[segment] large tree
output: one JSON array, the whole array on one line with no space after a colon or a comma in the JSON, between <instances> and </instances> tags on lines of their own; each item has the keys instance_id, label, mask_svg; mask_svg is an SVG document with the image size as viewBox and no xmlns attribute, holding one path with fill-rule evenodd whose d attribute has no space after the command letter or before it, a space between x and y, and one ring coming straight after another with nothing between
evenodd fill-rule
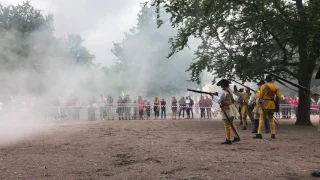
<instances>
[{"instance_id":1,"label":"large tree","mask_svg":"<svg viewBox=\"0 0 320 180\"><path fill-rule=\"evenodd\" d=\"M2 42L0 48L0 61L1 65L6 67L10 66L13 68L29 65L27 66L31 66L36 63L37 63L38 59L32 59L27 57L32 56L35 49L39 48L37 45L42 45L40 46L45 47L53 40L53 14L45 15L39 10L35 9L29 2L25 2L21 5L13 6L14 5L4 6L0 5L0 34ZM39 35L38 37L35 32L41 32L41 44L38 44ZM38 42L37 43L36 46L34 42Z\"/></svg>"},{"instance_id":2,"label":"large tree","mask_svg":"<svg viewBox=\"0 0 320 180\"><path fill-rule=\"evenodd\" d=\"M137 25L131 29L129 33L125 33L125 36L122 42L114 43L114 47L112 51L116 57L115 62L115 66L111 67L117 76L111 80L116 82L117 89L121 89L124 91L133 91L137 95L142 95L147 97L173 95L186 92L187 86L196 85L187 81L189 75L185 71L188 67L193 57L192 53L185 51L178 55L173 56L169 61L165 56L170 50L170 46L168 43L168 38L174 35L178 31L168 26L163 26L160 30L156 26L156 22L155 7L142 7L141 11L139 12ZM108 68L106 72L111 72ZM163 16L165 16L169 18L168 14Z\"/></svg>"},{"instance_id":3,"label":"large tree","mask_svg":"<svg viewBox=\"0 0 320 180\"><path fill-rule=\"evenodd\" d=\"M212 72L220 77L232 77L236 76L245 81L257 80L262 78L265 70L271 71L289 79L295 79L303 86L309 89L313 72L316 65L319 61L320 51L320 1L316 0L310 0L308 1L296 0L291 1L285 0L187 0L187 1L175 0L166 1L160 0L153 0L152 5L156 5L158 16L161 8L164 8L167 12L171 14L170 22L173 27L179 27L179 32L170 40L171 46L171 51L169 57L181 50L187 45L189 37L193 36L202 39L202 43L196 52L197 61L192 64L189 69L192 74L191 78L194 82L199 80L199 74L204 70ZM312 125L310 119L310 99L306 96L304 91L300 90L299 95L300 98L296 125ZM158 21L159 27L164 23L159 16Z\"/></svg>"},{"instance_id":4,"label":"large tree","mask_svg":"<svg viewBox=\"0 0 320 180\"><path fill-rule=\"evenodd\" d=\"M44 12L32 6L28 0L20 5L15 5L4 6L0 4L0 38L1 42L0 47L0 73L1 93L8 93L13 94L24 93L29 94L33 93L38 94L43 94L59 87L66 89L66 85L73 86L69 90L76 89L76 85L81 83L86 78L88 82L92 79L91 75L87 67L92 67L95 56L82 44L83 40L79 35L72 34L65 38L56 38L53 33L54 32L53 19L53 14L44 14ZM72 64L77 65L86 65L87 70L80 66L71 66ZM84 85L80 87L89 87Z\"/></svg>"},{"instance_id":5,"label":"large tree","mask_svg":"<svg viewBox=\"0 0 320 180\"><path fill-rule=\"evenodd\" d=\"M69 50L75 60L74 62L79 64L83 64L89 66L89 67L93 65L93 60L95 59L95 55L90 53L90 52L83 44L84 41L79 34L69 34L67 38L67 44L69 48Z\"/></svg>"}]
</instances>

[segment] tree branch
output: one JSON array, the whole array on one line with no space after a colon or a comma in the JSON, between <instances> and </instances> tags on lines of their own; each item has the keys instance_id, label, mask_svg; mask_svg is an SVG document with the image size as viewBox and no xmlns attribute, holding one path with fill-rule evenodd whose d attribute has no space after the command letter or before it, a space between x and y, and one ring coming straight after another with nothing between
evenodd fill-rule
<instances>
[{"instance_id":1,"label":"tree branch","mask_svg":"<svg viewBox=\"0 0 320 180\"><path fill-rule=\"evenodd\" d=\"M270 72L276 72L274 73L279 72L284 72L297 79L298 78L298 74L295 73L284 67L277 69Z\"/></svg>"},{"instance_id":2,"label":"tree branch","mask_svg":"<svg viewBox=\"0 0 320 180\"><path fill-rule=\"evenodd\" d=\"M282 44L280 39L277 37L276 33L271 30L267 25L264 19L262 19L262 22L261 20L263 26L266 30L272 37L276 42L280 48L283 52L283 62L286 63L288 62L288 52L284 45ZM253 3L244 2L240 0L233 0L236 2L241 3L252 6L255 10L257 15L261 15L259 7L258 8L257 4Z\"/></svg>"},{"instance_id":3,"label":"tree branch","mask_svg":"<svg viewBox=\"0 0 320 180\"><path fill-rule=\"evenodd\" d=\"M293 24L289 22L290 20L289 16L286 13L280 5L280 2L282 1L277 0L273 0L273 4L276 10L277 9L280 13L280 14L286 18L287 19L285 19L281 17L280 18L280 19L291 26L295 26Z\"/></svg>"},{"instance_id":4,"label":"tree branch","mask_svg":"<svg viewBox=\"0 0 320 180\"><path fill-rule=\"evenodd\" d=\"M285 62L284 65L287 66L299 66L299 63L298 62L294 63Z\"/></svg>"},{"instance_id":5,"label":"tree branch","mask_svg":"<svg viewBox=\"0 0 320 180\"><path fill-rule=\"evenodd\" d=\"M228 52L229 56L233 57L231 56L233 56L233 52L229 49L228 49L221 39L220 39L218 30L216 28L215 33L215 35L221 46Z\"/></svg>"}]
</instances>

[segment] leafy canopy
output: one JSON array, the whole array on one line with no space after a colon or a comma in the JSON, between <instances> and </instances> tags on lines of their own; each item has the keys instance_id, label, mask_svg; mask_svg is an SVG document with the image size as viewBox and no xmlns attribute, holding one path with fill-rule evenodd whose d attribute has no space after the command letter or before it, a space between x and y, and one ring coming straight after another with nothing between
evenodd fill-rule
<instances>
[{"instance_id":1,"label":"leafy canopy","mask_svg":"<svg viewBox=\"0 0 320 180\"><path fill-rule=\"evenodd\" d=\"M247 81L255 80L262 78L263 70L270 70L290 78L298 78L298 73L301 68L301 63L308 62L305 67L312 72L316 62L319 58L320 40L319 36L320 28L320 1L310 0L303 4L301 0L294 1L282 0L221 0L217 1L207 0L188 0L184 1L176 0L165 1L161 0L155 0L152 5L157 6L158 12L158 24L160 27L163 23L160 16L159 9L164 8L171 16L170 20L172 27L180 27L177 35L170 39L171 47L171 52L168 57L183 49L187 46L188 40L191 36L201 38L202 42L195 54L197 61L192 64L189 69L192 75L190 80L199 81L199 74L204 70L215 73L220 77L232 77L236 76ZM303 43L307 46L302 47Z\"/></svg>"},{"instance_id":2,"label":"leafy canopy","mask_svg":"<svg viewBox=\"0 0 320 180\"><path fill-rule=\"evenodd\" d=\"M164 26L159 29L156 26L156 22L155 7L142 7L142 8L137 17L137 25L130 30L130 32L126 33L122 42L114 43L113 53L116 57L114 67L111 69L105 69L109 75L111 71L116 72L117 78L113 79L115 81L114 84L119 89L123 91L129 91L134 92L137 94L149 97L167 95L172 95L184 92L187 87L188 86L196 85L186 81L189 75L185 71L188 67L193 57L192 53L185 51L178 55L172 56L172 59L166 59L165 54L169 53L170 47L167 39L177 33L177 29L173 29L169 26ZM163 14L164 17L169 18L168 14Z\"/></svg>"}]
</instances>

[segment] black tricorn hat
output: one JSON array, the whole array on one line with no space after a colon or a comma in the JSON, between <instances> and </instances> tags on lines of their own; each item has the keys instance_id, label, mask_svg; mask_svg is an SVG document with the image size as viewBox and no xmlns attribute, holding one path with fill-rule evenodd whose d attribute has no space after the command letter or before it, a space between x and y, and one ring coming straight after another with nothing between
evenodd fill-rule
<instances>
[{"instance_id":1,"label":"black tricorn hat","mask_svg":"<svg viewBox=\"0 0 320 180\"><path fill-rule=\"evenodd\" d=\"M257 84L259 86L266 83L265 82L264 80L260 80Z\"/></svg>"},{"instance_id":2,"label":"black tricorn hat","mask_svg":"<svg viewBox=\"0 0 320 180\"><path fill-rule=\"evenodd\" d=\"M267 81L271 82L272 80L272 76L271 75L267 75L265 79Z\"/></svg>"},{"instance_id":3,"label":"black tricorn hat","mask_svg":"<svg viewBox=\"0 0 320 180\"><path fill-rule=\"evenodd\" d=\"M232 83L228 80L226 79L222 79L215 85L219 86L224 85L228 85Z\"/></svg>"}]
</instances>

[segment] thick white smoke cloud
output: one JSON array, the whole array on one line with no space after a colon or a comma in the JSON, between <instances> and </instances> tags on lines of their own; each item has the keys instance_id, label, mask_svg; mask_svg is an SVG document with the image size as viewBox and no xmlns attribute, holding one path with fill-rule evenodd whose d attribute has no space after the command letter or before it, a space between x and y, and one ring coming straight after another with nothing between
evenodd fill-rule
<instances>
[{"instance_id":1,"label":"thick white smoke cloud","mask_svg":"<svg viewBox=\"0 0 320 180\"><path fill-rule=\"evenodd\" d=\"M0 146L11 144L27 138L31 135L35 135L45 129L47 129L48 117L52 110L53 105L52 101L58 97L67 98L76 95L85 99L93 94L100 94L103 89L102 83L97 81L102 79L106 80L109 79L101 73L89 67L85 62L80 64L70 51L69 45L65 38L59 39L51 34L53 33L45 26L41 26L32 31L23 32L20 28L28 28L25 22L13 19L7 29L5 20L0 22L0 35L1 39L0 50L0 82L1 86L0 93L0 100L3 105L0 114ZM6 17L3 13L1 17Z\"/></svg>"},{"instance_id":2,"label":"thick white smoke cloud","mask_svg":"<svg viewBox=\"0 0 320 180\"><path fill-rule=\"evenodd\" d=\"M26 34L22 34L13 29L9 30L0 29L1 42L0 47L0 81L1 85L0 94L0 101L4 104L1 114L0 137L0 146L17 142L47 129L48 117L52 110L53 102L57 97L66 98L73 96L78 96L83 105L87 105L88 98L94 96L98 99L99 94L112 95L115 102L122 91L131 91L133 100L139 95L152 94L148 97L150 102L154 97L152 91L161 98L165 98L169 104L172 94L178 97L185 94L185 90L190 84L186 82L189 73L185 72L192 60L192 51L185 51L169 59L165 58L169 51L168 39L175 35L176 31L172 29L167 25L157 30L155 22L149 29L144 29L142 33L123 44L125 48L124 56L129 56L126 69L120 73L116 68L107 67L105 71L95 66L88 67L85 63L78 63L74 53L70 53L70 48L65 36L61 37L54 35L44 27ZM119 32L118 27L109 26L104 36L93 36L91 32L86 34L90 37L101 39L97 44L103 46L101 42L107 42L117 41L116 34L127 32L133 25ZM104 51L110 53L111 46L104 46L97 49L88 48L99 57L99 52ZM101 27L94 31L102 33L105 26L99 21L91 27ZM66 22L69 27L74 23L80 23L73 20ZM168 87L173 84L177 85L168 92ZM84 32L90 32L89 23L87 28ZM95 7L89 7L90 11L95 11ZM109 58L105 61L113 62L113 59ZM196 47L191 40L190 45ZM91 2L96 5L100 3ZM151 85L155 80L156 84ZM63 34L67 32L62 30ZM54 16L62 16L60 14Z\"/></svg>"}]
</instances>

